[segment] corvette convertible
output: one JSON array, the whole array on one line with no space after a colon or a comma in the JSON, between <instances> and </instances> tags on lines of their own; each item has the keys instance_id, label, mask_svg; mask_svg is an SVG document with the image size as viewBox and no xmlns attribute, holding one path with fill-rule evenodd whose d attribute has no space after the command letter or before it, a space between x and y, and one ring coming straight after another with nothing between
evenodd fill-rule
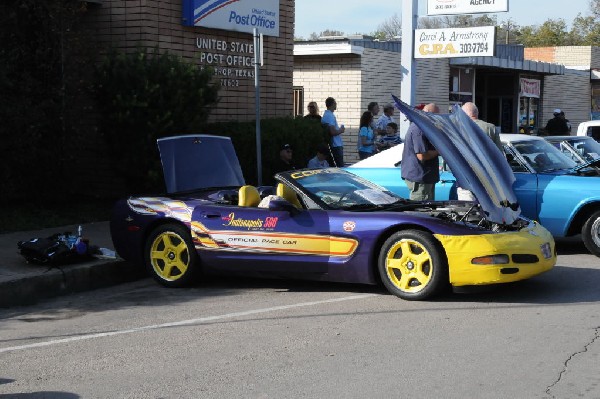
<instances>
[{"instance_id":1,"label":"corvette convertible","mask_svg":"<svg viewBox=\"0 0 600 399\"><path fill-rule=\"evenodd\" d=\"M449 115L427 114L404 107L403 112L410 113L412 119L422 125L422 130L441 153L450 168L440 171L440 182L436 184L436 200L457 199L457 184L474 192L477 199L487 201L487 195L479 189L477 180L466 178L462 172L466 167L455 161L454 157L471 164L475 170L479 170L477 158L482 153L487 154L504 168L507 164L515 176L511 185L524 217L539 221L556 238L575 236L580 234L587 249L596 256L600 256L600 182L598 169L594 165L598 162L593 160L578 164L542 137L519 134L501 134L501 140L504 145L504 154L489 145L490 140L481 144L473 141L485 138L482 131L466 120L464 112L459 108ZM400 176L399 162L403 151L394 147L351 166L348 170L401 196L408 196L408 189ZM456 130L450 120L457 120L460 126Z\"/></svg>"},{"instance_id":2,"label":"corvette convertible","mask_svg":"<svg viewBox=\"0 0 600 399\"><path fill-rule=\"evenodd\" d=\"M184 286L207 274L245 275L298 278L327 281L373 284L383 283L392 294L408 300L428 299L446 287L476 286L511 282L526 279L551 269L556 261L554 241L548 231L536 222L520 217L513 209L485 208L480 204L458 201L430 202L411 202L344 170L336 168L283 172L276 175L276 187L256 187L245 183L236 154L229 138L204 135L187 135L162 139L158 141L167 189L167 194L152 196L133 196L117 202L110 225L114 246L120 256L129 261L144 265L157 282L170 287ZM507 202L514 200L508 192Z\"/></svg>"}]
</instances>

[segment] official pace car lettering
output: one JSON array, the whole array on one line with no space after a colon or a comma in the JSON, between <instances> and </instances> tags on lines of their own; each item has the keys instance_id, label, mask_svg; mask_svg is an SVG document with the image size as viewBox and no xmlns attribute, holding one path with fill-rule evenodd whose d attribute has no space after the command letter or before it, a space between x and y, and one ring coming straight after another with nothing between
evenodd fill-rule
<instances>
[{"instance_id":1,"label":"official pace car lettering","mask_svg":"<svg viewBox=\"0 0 600 399\"><path fill-rule=\"evenodd\" d=\"M191 226L192 236L197 249L212 249L232 251L295 254L342 257L352 256L357 247L358 241L354 239L324 235L306 235L270 232L262 230L245 232L224 230L210 231L202 224L198 222L192 222Z\"/></svg>"},{"instance_id":2,"label":"official pace car lettering","mask_svg":"<svg viewBox=\"0 0 600 399\"><path fill-rule=\"evenodd\" d=\"M130 209L137 213L148 215L160 215L174 218L186 223L191 222L192 208L187 206L184 202L162 197L142 197L138 198L132 198L127 201Z\"/></svg>"}]
</instances>

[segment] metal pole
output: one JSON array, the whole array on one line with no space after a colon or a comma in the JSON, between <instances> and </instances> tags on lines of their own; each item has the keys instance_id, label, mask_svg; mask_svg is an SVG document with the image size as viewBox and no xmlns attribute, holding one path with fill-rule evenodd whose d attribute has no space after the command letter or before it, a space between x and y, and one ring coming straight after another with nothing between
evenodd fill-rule
<instances>
[{"instance_id":1,"label":"metal pole","mask_svg":"<svg viewBox=\"0 0 600 399\"><path fill-rule=\"evenodd\" d=\"M418 0L402 0L402 27L401 60L401 72L402 76L401 87L401 100L410 105L414 105L415 96L414 95L414 90L416 79L415 72L415 62L413 57L414 35L414 30L417 25L417 20ZM403 138L409 126L409 121L405 120L404 116L399 116L400 126L400 133Z\"/></svg>"},{"instance_id":2,"label":"metal pole","mask_svg":"<svg viewBox=\"0 0 600 399\"><path fill-rule=\"evenodd\" d=\"M262 186L262 166L261 143L260 111L260 81L259 77L261 54L262 50L260 37L257 28L254 28L253 36L254 42L254 61L255 83L255 106L256 128L256 142L257 164L257 184Z\"/></svg>"}]
</instances>

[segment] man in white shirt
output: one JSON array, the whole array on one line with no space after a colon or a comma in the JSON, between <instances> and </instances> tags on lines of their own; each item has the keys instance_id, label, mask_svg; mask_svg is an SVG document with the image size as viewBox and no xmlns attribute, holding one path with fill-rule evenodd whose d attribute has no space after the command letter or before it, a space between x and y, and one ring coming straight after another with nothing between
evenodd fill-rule
<instances>
[{"instance_id":1,"label":"man in white shirt","mask_svg":"<svg viewBox=\"0 0 600 399\"><path fill-rule=\"evenodd\" d=\"M382 132L384 134L389 123L395 123L395 121L393 117L394 113L394 106L391 104L386 104L383 109L383 113L379 118L376 125L377 129Z\"/></svg>"},{"instance_id":2,"label":"man in white shirt","mask_svg":"<svg viewBox=\"0 0 600 399\"><path fill-rule=\"evenodd\" d=\"M331 151L333 158L334 166L340 167L344 167L343 152L343 143L341 135L345 132L345 128L343 124L339 126L334 113L337 109L337 104L334 98L328 97L325 102L327 109L322 116L321 123L326 126L331 140Z\"/></svg>"}]
</instances>

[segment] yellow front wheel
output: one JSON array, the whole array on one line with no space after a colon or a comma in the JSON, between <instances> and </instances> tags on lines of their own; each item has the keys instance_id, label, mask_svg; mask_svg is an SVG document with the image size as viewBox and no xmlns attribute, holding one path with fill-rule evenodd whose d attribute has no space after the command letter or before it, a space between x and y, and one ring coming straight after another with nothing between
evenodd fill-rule
<instances>
[{"instance_id":1,"label":"yellow front wheel","mask_svg":"<svg viewBox=\"0 0 600 399\"><path fill-rule=\"evenodd\" d=\"M388 238L382 247L378 262L379 271L382 281L389 292L401 298L409 300L424 300L438 293L448 281L447 261L441 244L429 233L417 230L398 231Z\"/></svg>"},{"instance_id":2,"label":"yellow front wheel","mask_svg":"<svg viewBox=\"0 0 600 399\"><path fill-rule=\"evenodd\" d=\"M163 285L171 287L180 287L188 285L192 282L199 270L199 261L188 230L180 225L171 224L157 227L150 235L147 241L145 253L147 267L155 279Z\"/></svg>"}]
</instances>

